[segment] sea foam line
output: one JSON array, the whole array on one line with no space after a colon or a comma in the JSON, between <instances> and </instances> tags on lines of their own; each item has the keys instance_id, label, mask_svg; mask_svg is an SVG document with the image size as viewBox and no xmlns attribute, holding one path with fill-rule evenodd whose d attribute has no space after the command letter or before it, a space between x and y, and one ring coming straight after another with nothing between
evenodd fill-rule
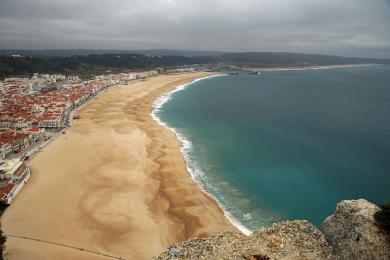
<instances>
[{"instance_id":1,"label":"sea foam line","mask_svg":"<svg viewBox=\"0 0 390 260\"><path fill-rule=\"evenodd\" d=\"M199 177L206 174L200 169L194 166L195 165L190 159L190 153L192 148L192 144L190 140L180 133L174 128L169 126L158 117L157 114L160 110L163 105L172 98L173 94L179 91L183 90L188 86L198 81L221 76L225 76L225 74L220 75L215 75L196 79L191 82L181 85L180 85L175 89L161 96L154 101L153 106L153 110L151 115L156 122L172 131L181 144L181 153L182 153L186 163L186 168L191 177L203 192L208 196L213 199L222 210L226 218L239 230L244 234L248 236L253 232L243 224L232 215L227 209L218 199L218 198L209 192L207 190L204 184Z\"/></svg>"}]
</instances>

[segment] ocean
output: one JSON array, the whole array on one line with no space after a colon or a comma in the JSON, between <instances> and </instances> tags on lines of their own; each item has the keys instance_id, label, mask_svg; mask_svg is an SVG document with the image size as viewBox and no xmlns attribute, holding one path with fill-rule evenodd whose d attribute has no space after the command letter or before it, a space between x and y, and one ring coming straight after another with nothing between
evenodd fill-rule
<instances>
[{"instance_id":1,"label":"ocean","mask_svg":"<svg viewBox=\"0 0 390 260\"><path fill-rule=\"evenodd\" d=\"M158 121L176 132L183 145L182 149L189 171L205 192L217 200L229 219L245 233L281 220L306 219L318 226L332 213L340 200L364 198L378 204L390 201L390 66L381 65L372 66L263 72L262 77L243 72L238 75L227 75L203 79L182 87L158 100L153 114Z\"/></svg>"}]
</instances>

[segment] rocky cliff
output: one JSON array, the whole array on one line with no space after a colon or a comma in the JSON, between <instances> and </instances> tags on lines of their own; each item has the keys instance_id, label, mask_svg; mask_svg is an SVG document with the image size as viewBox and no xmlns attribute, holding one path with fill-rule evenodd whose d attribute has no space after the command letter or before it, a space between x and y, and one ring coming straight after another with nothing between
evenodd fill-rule
<instances>
[{"instance_id":1,"label":"rocky cliff","mask_svg":"<svg viewBox=\"0 0 390 260\"><path fill-rule=\"evenodd\" d=\"M365 200L361 199L359 200L353 200L343 201L338 204L335 213L327 218L325 220L321 227L323 233L337 254L342 259L390 259L390 245L387 235L375 224L374 215L379 209L377 206Z\"/></svg>"},{"instance_id":2,"label":"rocky cliff","mask_svg":"<svg viewBox=\"0 0 390 260\"><path fill-rule=\"evenodd\" d=\"M379 210L377 206L365 200L349 200L338 203L335 213L327 218L321 227L321 231L307 221L287 221L276 223L269 227L258 230L249 236L233 232L224 232L205 238L196 238L185 241L172 246L155 259L161 260L172 259L254 259L268 260L273 259L390 259L390 245L387 235L376 226L373 215Z\"/></svg>"}]
</instances>

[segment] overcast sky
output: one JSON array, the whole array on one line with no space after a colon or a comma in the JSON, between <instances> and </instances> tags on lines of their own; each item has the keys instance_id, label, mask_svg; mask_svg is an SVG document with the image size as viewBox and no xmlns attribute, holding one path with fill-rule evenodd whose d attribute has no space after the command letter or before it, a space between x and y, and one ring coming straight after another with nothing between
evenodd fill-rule
<instances>
[{"instance_id":1,"label":"overcast sky","mask_svg":"<svg viewBox=\"0 0 390 260\"><path fill-rule=\"evenodd\" d=\"M57 49L65 48L108 49L139 49L162 48L194 50L250 51L283 51L313 53L334 54L348 56L390 58L390 0L222 0L0 0L0 48Z\"/></svg>"}]
</instances>

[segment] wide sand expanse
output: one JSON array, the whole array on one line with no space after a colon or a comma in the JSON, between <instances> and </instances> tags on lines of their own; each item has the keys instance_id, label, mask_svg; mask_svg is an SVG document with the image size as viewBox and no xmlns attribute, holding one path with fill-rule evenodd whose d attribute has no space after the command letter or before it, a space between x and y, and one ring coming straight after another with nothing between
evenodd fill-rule
<instances>
[{"instance_id":1,"label":"wide sand expanse","mask_svg":"<svg viewBox=\"0 0 390 260\"><path fill-rule=\"evenodd\" d=\"M179 85L211 74L202 72L197 73L154 77L146 81L137 82L131 85L118 86L106 92L81 110L81 120L75 120L71 129L61 136L30 162L32 177L2 217L2 227L5 234L25 237L47 241L128 259L148 259L158 254L172 243L196 236L201 236L233 228L225 218L219 207L199 189L187 173L184 159L180 151L180 144L172 132L156 123L151 116L152 104L156 98ZM108 257L40 241L9 237L6 243L8 259L109 259Z\"/></svg>"}]
</instances>

